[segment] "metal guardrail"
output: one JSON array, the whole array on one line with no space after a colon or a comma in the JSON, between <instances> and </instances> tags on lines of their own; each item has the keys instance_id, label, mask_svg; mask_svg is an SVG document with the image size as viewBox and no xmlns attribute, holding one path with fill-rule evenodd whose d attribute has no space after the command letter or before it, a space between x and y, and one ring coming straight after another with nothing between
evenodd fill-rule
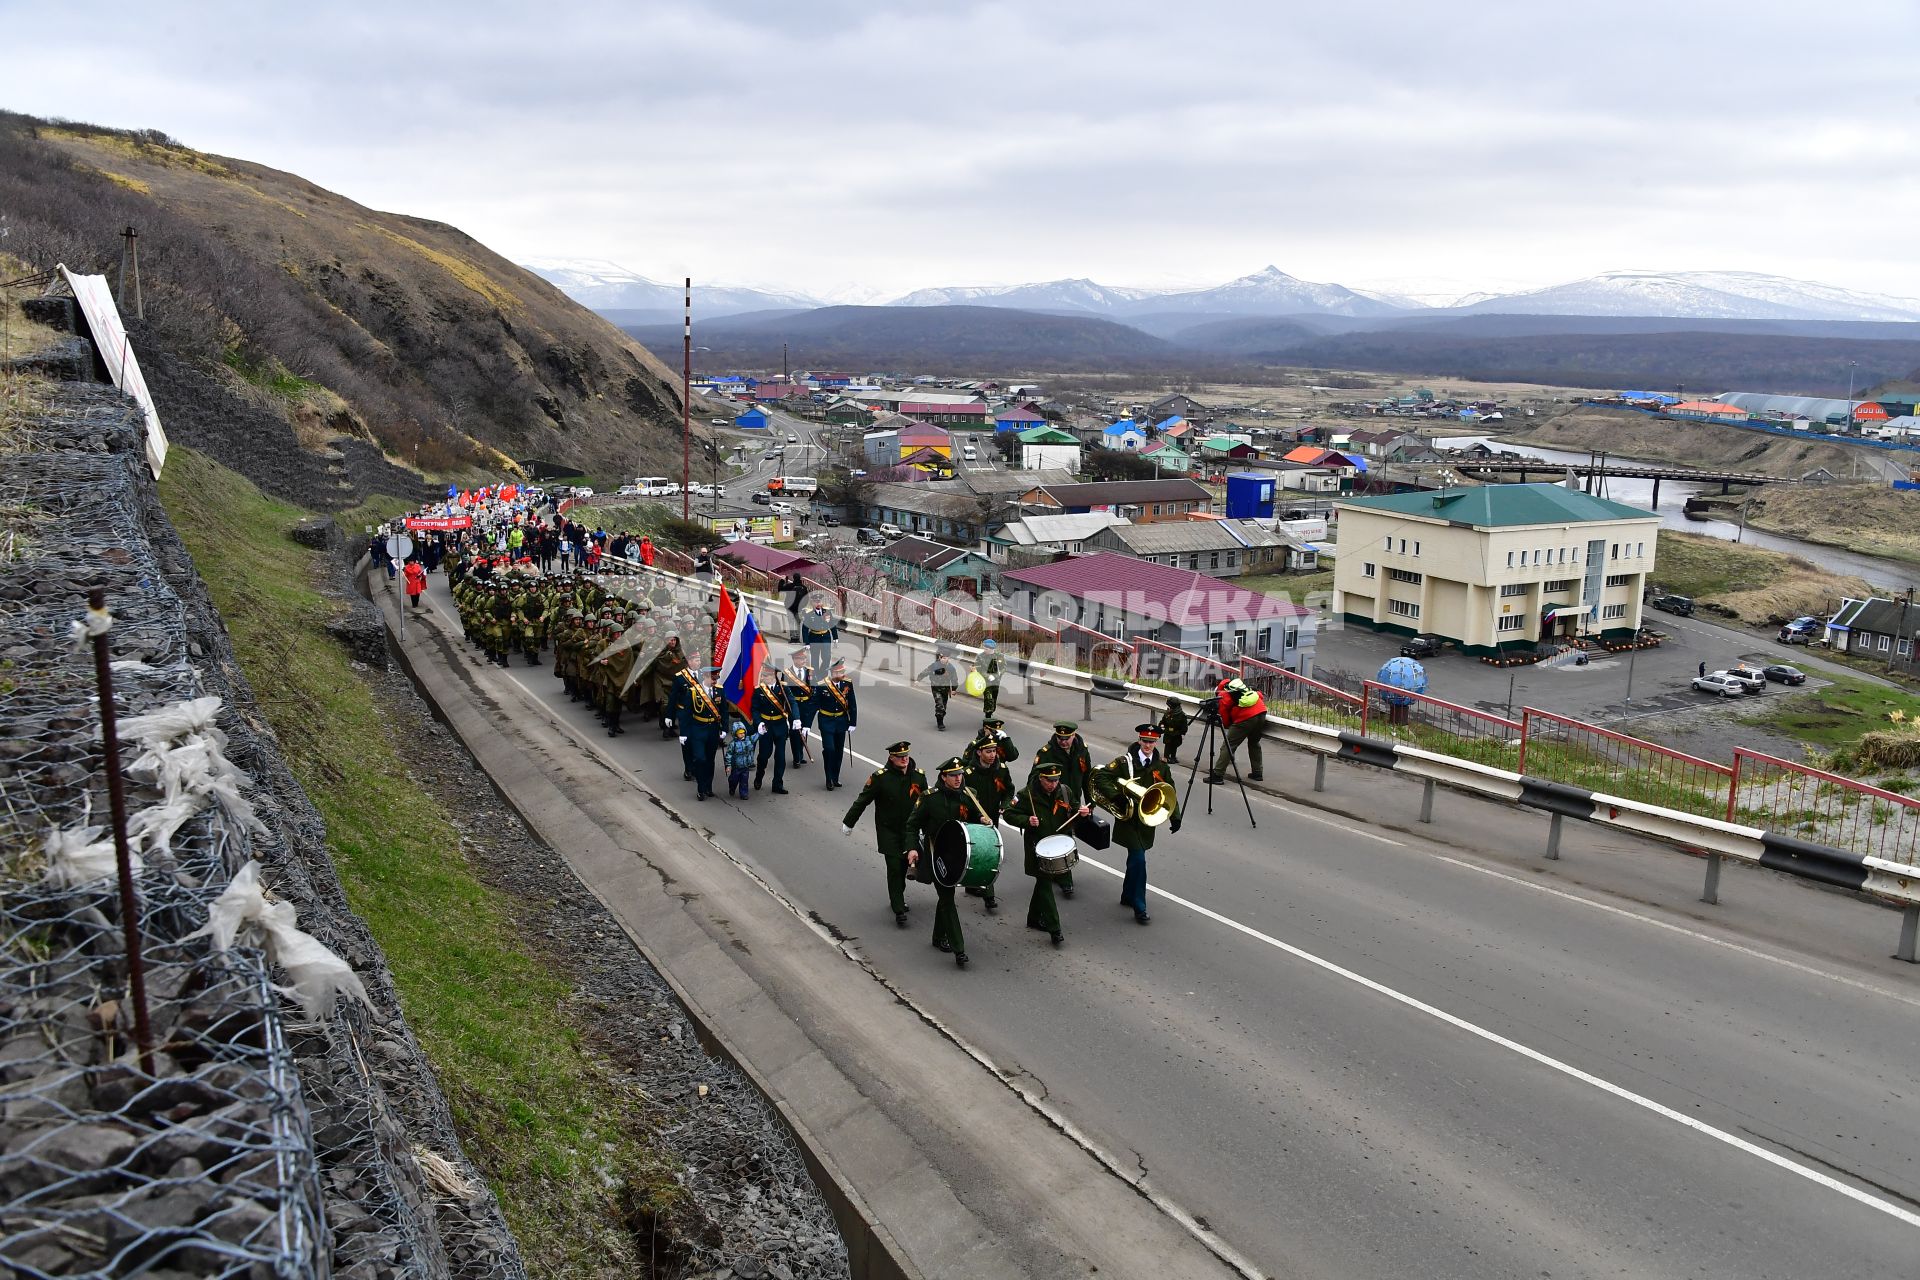
<instances>
[{"instance_id":1,"label":"metal guardrail","mask_svg":"<svg viewBox=\"0 0 1920 1280\"><path fill-rule=\"evenodd\" d=\"M1890 901L1904 909L1896 958L1915 963L1920 945L1920 879L1908 844L1899 851L1881 843L1873 853L1803 838L1807 834L1748 825L1602 789L1525 773L1526 764L1539 762L1543 743L1535 741L1513 770L1360 732L1368 700L1265 664L1256 664L1250 678L1301 698L1299 704L1347 714L1346 724L1325 724L1274 714L1269 696L1268 737L1315 754L1315 790L1323 789L1325 762L1331 758L1402 772L1426 782L1420 820L1431 821L1434 789L1438 785L1551 814L1545 857L1558 859L1563 822L1568 817L1624 830L1707 857L1707 876L1702 900L1717 904L1722 859L1729 858ZM1097 695L1160 705L1167 692L1101 673L1022 660L1016 672L1025 679L1082 692L1090 700ZM1904 801L1897 830L1920 836L1920 802L1742 749L1735 764L1757 779L1762 768L1857 796L1856 801ZM1594 729L1552 713L1527 710L1520 725L1436 699L1425 699L1432 706L1521 729L1515 756L1533 723ZM1595 730L1623 747L1642 748L1730 774L1735 770L1609 731ZM886 640L933 649L940 642L928 636L886 628ZM1887 825L1850 819L1837 829L1850 832ZM1631 781L1631 770L1619 769L1614 781ZM698 589L713 590L712 585L685 578ZM1112 638L1086 631L1104 643Z\"/></svg>"}]
</instances>

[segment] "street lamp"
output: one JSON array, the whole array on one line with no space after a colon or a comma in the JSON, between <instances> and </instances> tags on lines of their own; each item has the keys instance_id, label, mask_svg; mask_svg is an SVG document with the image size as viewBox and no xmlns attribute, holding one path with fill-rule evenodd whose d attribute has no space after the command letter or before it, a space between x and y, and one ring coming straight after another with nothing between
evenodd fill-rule
<instances>
[{"instance_id":1,"label":"street lamp","mask_svg":"<svg viewBox=\"0 0 1920 1280\"><path fill-rule=\"evenodd\" d=\"M1855 426L1855 405L1853 399L1857 366L1857 361L1849 360L1849 379L1847 397L1848 407L1847 433L1851 435Z\"/></svg>"}]
</instances>

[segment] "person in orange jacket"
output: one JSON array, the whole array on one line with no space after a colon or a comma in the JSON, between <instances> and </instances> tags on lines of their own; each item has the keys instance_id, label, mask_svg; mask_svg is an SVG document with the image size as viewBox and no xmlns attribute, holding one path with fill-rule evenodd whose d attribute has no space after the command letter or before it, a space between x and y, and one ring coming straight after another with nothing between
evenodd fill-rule
<instances>
[{"instance_id":1,"label":"person in orange jacket","mask_svg":"<svg viewBox=\"0 0 1920 1280\"><path fill-rule=\"evenodd\" d=\"M410 559L405 563L404 572L406 592L413 608L418 609L421 598L427 587L427 573L418 560Z\"/></svg>"}]
</instances>

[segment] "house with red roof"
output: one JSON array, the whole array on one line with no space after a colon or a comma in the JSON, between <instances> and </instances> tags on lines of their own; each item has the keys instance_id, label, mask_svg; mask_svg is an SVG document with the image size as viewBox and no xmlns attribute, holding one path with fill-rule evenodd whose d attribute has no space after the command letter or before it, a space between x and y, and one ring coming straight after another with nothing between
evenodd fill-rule
<instances>
[{"instance_id":1,"label":"house with red roof","mask_svg":"<svg viewBox=\"0 0 1920 1280\"><path fill-rule=\"evenodd\" d=\"M805 575L819 570L821 566L818 562L797 553L781 550L745 538L727 544L714 553L717 557L779 577L795 572Z\"/></svg>"},{"instance_id":2,"label":"house with red roof","mask_svg":"<svg viewBox=\"0 0 1920 1280\"><path fill-rule=\"evenodd\" d=\"M1155 563L1128 555L1103 552L1001 573L1001 588L1008 598L1007 611L1053 629L1067 623L1128 641L1146 639L1232 663L1241 655L1307 675L1314 655L1316 613L1285 598L1249 590L1193 570Z\"/></svg>"}]
</instances>

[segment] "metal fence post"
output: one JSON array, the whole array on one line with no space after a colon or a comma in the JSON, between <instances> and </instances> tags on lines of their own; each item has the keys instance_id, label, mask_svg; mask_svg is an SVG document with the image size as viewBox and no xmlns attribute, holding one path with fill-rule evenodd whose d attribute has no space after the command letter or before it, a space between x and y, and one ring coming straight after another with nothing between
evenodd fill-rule
<instances>
[{"instance_id":1,"label":"metal fence post","mask_svg":"<svg viewBox=\"0 0 1920 1280\"><path fill-rule=\"evenodd\" d=\"M1707 856L1707 865L1705 883L1701 900L1709 904L1718 904L1719 900L1718 894L1722 865L1722 857L1719 853L1709 852Z\"/></svg>"},{"instance_id":2,"label":"metal fence post","mask_svg":"<svg viewBox=\"0 0 1920 1280\"><path fill-rule=\"evenodd\" d=\"M1315 792L1324 791L1325 775L1327 758L1325 754L1316 752L1313 788Z\"/></svg>"},{"instance_id":3,"label":"metal fence post","mask_svg":"<svg viewBox=\"0 0 1920 1280\"><path fill-rule=\"evenodd\" d=\"M1550 860L1558 860L1560 856L1560 846L1562 834L1563 815L1557 813L1552 816L1549 830L1545 857Z\"/></svg>"},{"instance_id":4,"label":"metal fence post","mask_svg":"<svg viewBox=\"0 0 1920 1280\"><path fill-rule=\"evenodd\" d=\"M1361 695L1361 736L1367 736L1369 732L1372 700L1372 682L1363 680Z\"/></svg>"},{"instance_id":5,"label":"metal fence post","mask_svg":"<svg viewBox=\"0 0 1920 1280\"><path fill-rule=\"evenodd\" d=\"M1920 940L1920 904L1907 904L1903 910L1900 941L1894 958L1911 963L1916 963L1916 945Z\"/></svg>"},{"instance_id":6,"label":"metal fence post","mask_svg":"<svg viewBox=\"0 0 1920 1280\"><path fill-rule=\"evenodd\" d=\"M1531 724L1531 717L1527 709L1523 707L1522 714L1518 756L1516 771L1522 775L1526 774L1526 760Z\"/></svg>"},{"instance_id":7,"label":"metal fence post","mask_svg":"<svg viewBox=\"0 0 1920 1280\"><path fill-rule=\"evenodd\" d=\"M1093 716L1093 693L1090 689L1083 692L1083 719L1091 720Z\"/></svg>"},{"instance_id":8,"label":"metal fence post","mask_svg":"<svg viewBox=\"0 0 1920 1280\"><path fill-rule=\"evenodd\" d=\"M1422 800L1419 818L1419 822L1430 824L1432 820L1436 783L1434 779L1429 778L1424 781Z\"/></svg>"}]
</instances>

